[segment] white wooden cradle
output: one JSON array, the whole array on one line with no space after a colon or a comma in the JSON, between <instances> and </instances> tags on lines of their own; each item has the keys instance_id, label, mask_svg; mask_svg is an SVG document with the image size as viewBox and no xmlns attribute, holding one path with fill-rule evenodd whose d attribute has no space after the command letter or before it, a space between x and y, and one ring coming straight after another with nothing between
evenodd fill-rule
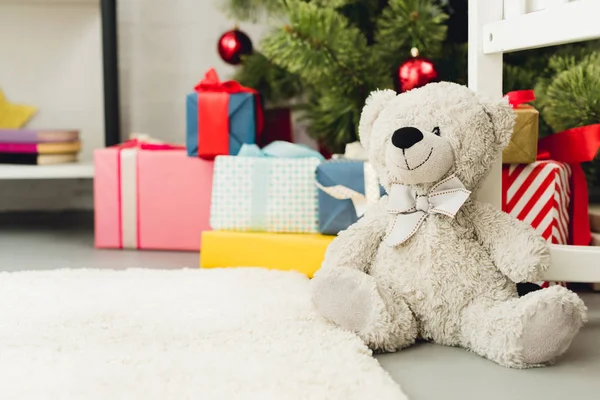
<instances>
[{"instance_id":1,"label":"white wooden cradle","mask_svg":"<svg viewBox=\"0 0 600 400\"><path fill-rule=\"evenodd\" d=\"M469 0L469 35L468 84L471 89L493 98L502 97L502 73L503 53L588 40L600 38L600 0ZM552 257L552 266L544 275L544 280L568 282L600 282L600 247L593 247L558 245L551 245ZM478 194L480 199L501 207L501 165L499 160Z\"/></svg>"}]
</instances>

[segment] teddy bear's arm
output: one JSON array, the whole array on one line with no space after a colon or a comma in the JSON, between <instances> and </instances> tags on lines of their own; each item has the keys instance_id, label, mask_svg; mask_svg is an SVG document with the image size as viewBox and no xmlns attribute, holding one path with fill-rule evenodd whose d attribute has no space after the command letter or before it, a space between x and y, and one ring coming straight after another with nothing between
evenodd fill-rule
<instances>
[{"instance_id":1,"label":"teddy bear's arm","mask_svg":"<svg viewBox=\"0 0 600 400\"><path fill-rule=\"evenodd\" d=\"M549 249L545 240L529 225L499 210L490 204L479 202L473 202L468 209L468 218L472 221L479 241L487 250L498 269L514 282L532 282L540 279L543 272L549 268L550 260Z\"/></svg>"},{"instance_id":2,"label":"teddy bear's arm","mask_svg":"<svg viewBox=\"0 0 600 400\"><path fill-rule=\"evenodd\" d=\"M376 252L385 234L388 218L385 209L387 198L382 198L379 202L371 207L362 218L345 230L339 233L329 246L326 252L323 263L322 268L341 267L347 267L364 272L368 272L371 262L374 260Z\"/></svg>"}]
</instances>

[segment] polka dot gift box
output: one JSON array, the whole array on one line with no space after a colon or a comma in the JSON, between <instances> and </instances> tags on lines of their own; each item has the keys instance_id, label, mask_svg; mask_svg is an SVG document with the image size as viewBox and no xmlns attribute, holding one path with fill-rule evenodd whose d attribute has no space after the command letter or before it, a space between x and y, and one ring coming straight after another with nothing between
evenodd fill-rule
<instances>
[{"instance_id":1,"label":"polka dot gift box","mask_svg":"<svg viewBox=\"0 0 600 400\"><path fill-rule=\"evenodd\" d=\"M219 156L215 159L210 217L210 226L215 230L297 233L318 233L318 214L317 191L315 184L316 167L323 161L322 155L306 146L276 140L262 149L255 145L244 145L237 156Z\"/></svg>"}]
</instances>

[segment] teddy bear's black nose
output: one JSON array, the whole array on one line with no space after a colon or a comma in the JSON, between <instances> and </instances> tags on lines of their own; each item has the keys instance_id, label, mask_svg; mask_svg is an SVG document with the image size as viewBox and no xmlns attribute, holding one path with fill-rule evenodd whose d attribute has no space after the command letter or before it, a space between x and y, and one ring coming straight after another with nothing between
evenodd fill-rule
<instances>
[{"instance_id":1,"label":"teddy bear's black nose","mask_svg":"<svg viewBox=\"0 0 600 400\"><path fill-rule=\"evenodd\" d=\"M412 127L404 127L396 130L393 134L391 138L392 144L396 147L402 149L407 149L409 148L423 139L423 135L419 129Z\"/></svg>"}]
</instances>

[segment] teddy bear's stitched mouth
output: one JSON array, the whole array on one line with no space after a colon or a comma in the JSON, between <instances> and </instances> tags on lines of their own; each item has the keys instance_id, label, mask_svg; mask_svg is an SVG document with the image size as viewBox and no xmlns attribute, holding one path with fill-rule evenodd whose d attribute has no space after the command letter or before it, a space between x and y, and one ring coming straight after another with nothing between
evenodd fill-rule
<instances>
[{"instance_id":1,"label":"teddy bear's stitched mouth","mask_svg":"<svg viewBox=\"0 0 600 400\"><path fill-rule=\"evenodd\" d=\"M409 167L408 162L403 150L404 159L406 164L406 168L401 168L403 167L398 166L398 168L409 171L413 171L417 169L426 163L430 158L432 154L433 150L433 148L432 147L428 156L427 156L425 160L416 166L417 167L411 168Z\"/></svg>"}]
</instances>

